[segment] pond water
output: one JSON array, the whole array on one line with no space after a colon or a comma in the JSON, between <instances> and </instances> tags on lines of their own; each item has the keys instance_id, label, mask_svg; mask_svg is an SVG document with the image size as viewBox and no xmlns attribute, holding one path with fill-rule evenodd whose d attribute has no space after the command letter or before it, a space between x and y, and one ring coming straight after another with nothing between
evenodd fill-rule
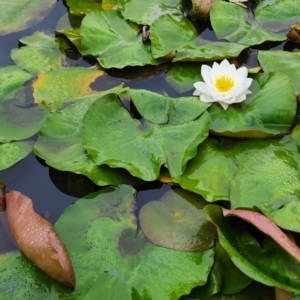
<instances>
[{"instance_id":1,"label":"pond water","mask_svg":"<svg viewBox=\"0 0 300 300\"><path fill-rule=\"evenodd\" d=\"M86 177L56 170L49 167L32 153L23 160L12 167L0 172L0 180L5 182L8 190L15 190L20 191L33 200L35 210L48 219L54 224L63 211L79 198L100 188ZM123 81L127 87L145 89L159 93L166 94L172 97L191 95L191 91L181 94L178 93L167 84L165 80L166 71L170 66L170 64L165 64L156 68L152 67L145 72L145 68L125 68L125 70L109 70L105 76L100 77L94 84L102 87L102 89L107 89L118 85ZM67 8L63 1L58 1L50 15L37 25L29 29L15 33L0 37L0 66L5 66L14 64L10 58L10 53L11 49L18 47L18 40L25 36L29 36L38 30L41 30L49 34L53 34L59 19L67 12ZM273 42L271 43L266 43L258 47L253 47L246 51L241 56L244 64L250 67L254 67L258 65L257 58L257 49L281 49L291 51L299 51L299 46L290 42ZM140 207L147 202L154 199L159 199L166 191L170 189L170 185L156 181L137 187L137 200ZM18 248L10 235L7 225L5 212L0 215L0 253L4 253ZM95 61L87 59L79 58L75 50L68 51L68 63L72 66L90 66L95 64ZM208 24L198 22L198 31L204 39L212 40L216 40L214 32L210 29ZM151 77L146 75L151 73Z\"/></svg>"}]
</instances>

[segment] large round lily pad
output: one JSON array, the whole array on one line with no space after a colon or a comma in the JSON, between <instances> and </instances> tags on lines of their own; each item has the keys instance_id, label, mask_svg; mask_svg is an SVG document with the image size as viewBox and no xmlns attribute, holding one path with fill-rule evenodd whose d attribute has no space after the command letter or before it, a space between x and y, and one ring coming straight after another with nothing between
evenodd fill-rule
<instances>
[{"instance_id":1,"label":"large round lily pad","mask_svg":"<svg viewBox=\"0 0 300 300\"><path fill-rule=\"evenodd\" d=\"M242 161L250 154L257 150L266 148L275 149L284 149L297 152L297 143L289 138L277 139L266 139L248 140L244 141L232 139L227 139L221 138L219 141L213 138L207 138L198 148L197 155L188 162L185 172L180 176L176 177L172 177L172 179L186 189L202 195L207 201L226 200L230 200L229 191L233 177L241 161Z\"/></svg>"},{"instance_id":2,"label":"large round lily pad","mask_svg":"<svg viewBox=\"0 0 300 300\"><path fill-rule=\"evenodd\" d=\"M107 188L83 198L67 209L62 215L55 226L60 236L64 242L72 260L78 284L75 293L63 295L62 290L57 290L61 299L78 299L78 297L93 299L101 294L104 299L127 299L138 298L154 299L176 299L180 296L188 293L195 286L204 284L213 262L214 249L203 252L184 252L166 249L156 246L148 241L142 233L136 231L136 219L134 213L135 204L133 197L135 191L130 186L120 186Z\"/></svg>"},{"instance_id":3,"label":"large round lily pad","mask_svg":"<svg viewBox=\"0 0 300 300\"><path fill-rule=\"evenodd\" d=\"M237 218L231 217L224 218L222 214L222 208L215 205L209 205L204 208L204 213L207 219L212 222L216 226L219 236L220 243L227 252L233 262L240 270L251 278L264 284L279 287L286 290L296 292L300 292L300 284L298 276L300 269L300 262L298 261L276 243L274 240L267 236L262 236L259 243L253 236L248 233L247 228L247 224Z\"/></svg>"},{"instance_id":4,"label":"large round lily pad","mask_svg":"<svg viewBox=\"0 0 300 300\"><path fill-rule=\"evenodd\" d=\"M258 208L279 226L289 230L300 232L299 220L300 202L300 154L286 150L272 149L263 149L250 156L239 167L232 181L230 192L230 198L233 208L243 207L244 208Z\"/></svg>"},{"instance_id":5,"label":"large round lily pad","mask_svg":"<svg viewBox=\"0 0 300 300\"><path fill-rule=\"evenodd\" d=\"M197 146L207 137L207 131L210 121L209 114L205 112L194 120L181 124L180 111L174 112L175 117L172 122L168 122L162 125L144 120L142 124L139 120L133 119L118 99L116 95L111 94L106 96L105 101L100 100L96 100L89 108L83 119L83 147L90 153L97 165L107 164L112 167L119 167L124 168L130 172L134 176L147 180L154 180L158 177L161 166L165 165L169 170L172 175L177 176L181 175L185 168L187 161L195 155ZM161 119L161 116L168 116L168 112L164 109L166 102L160 97L156 97L156 105L148 105L149 110L146 114L152 116L158 115L157 119ZM144 101L152 101L151 97L144 97ZM181 111L188 115L186 107ZM193 109L194 105L192 101L190 108ZM172 120L171 116L166 118Z\"/></svg>"},{"instance_id":6,"label":"large round lily pad","mask_svg":"<svg viewBox=\"0 0 300 300\"><path fill-rule=\"evenodd\" d=\"M23 38L18 41L25 45L16 49L12 49L11 53L11 57L15 64L21 68L25 70L34 74L42 73L47 71L59 69L63 67L67 67L66 58L64 54L65 50L68 48L68 44L61 38L57 38L51 37L40 31L36 31L32 36L28 36Z\"/></svg>"},{"instance_id":7,"label":"large round lily pad","mask_svg":"<svg viewBox=\"0 0 300 300\"><path fill-rule=\"evenodd\" d=\"M266 29L259 24L253 17L252 13L234 3L231 3L219 0L215 0L212 5L210 12L210 18L212 26L219 40L223 38L231 42L234 42L249 46L254 45L260 44L267 41L281 41L287 38L283 35Z\"/></svg>"},{"instance_id":8,"label":"large round lily pad","mask_svg":"<svg viewBox=\"0 0 300 300\"><path fill-rule=\"evenodd\" d=\"M205 220L202 213L202 209L207 203L203 198L197 195L179 188L174 188L166 193L159 201L150 201L142 207L139 213L139 223L143 232L150 241L157 245L167 248L184 251L205 251L213 246L216 235L215 228L209 222Z\"/></svg>"},{"instance_id":9,"label":"large round lily pad","mask_svg":"<svg viewBox=\"0 0 300 300\"><path fill-rule=\"evenodd\" d=\"M89 13L87 15L83 20L80 29L80 34L82 37L80 51L82 55L91 55L95 57L103 68L122 68L126 66L143 66L148 64L153 65L157 65L158 63L152 56L149 43L143 44L141 36L137 36L140 29L136 24L128 22L122 18L119 12L114 10L106 11L97 10Z\"/></svg>"},{"instance_id":10,"label":"large round lily pad","mask_svg":"<svg viewBox=\"0 0 300 300\"><path fill-rule=\"evenodd\" d=\"M250 89L252 94L248 95L246 100L242 103L230 105L226 111L217 103L211 106L209 110L212 120L210 128L212 132L225 136L261 138L273 135L288 133L293 122L296 112L296 104L295 91L291 81L287 75L282 73L264 73L255 75Z\"/></svg>"}]
</instances>

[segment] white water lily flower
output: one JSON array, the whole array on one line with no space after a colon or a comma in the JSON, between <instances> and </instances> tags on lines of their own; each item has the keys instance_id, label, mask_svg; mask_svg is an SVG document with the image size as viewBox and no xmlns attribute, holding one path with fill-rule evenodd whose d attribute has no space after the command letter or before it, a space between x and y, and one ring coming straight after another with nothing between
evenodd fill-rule
<instances>
[{"instance_id":1,"label":"white water lily flower","mask_svg":"<svg viewBox=\"0 0 300 300\"><path fill-rule=\"evenodd\" d=\"M194 83L195 91L193 94L199 96L201 101L207 103L214 102L218 102L226 110L229 105L230 104L243 102L246 98L246 95L251 94L251 90L248 90L253 80L251 78L247 78L248 73L246 67L241 67L237 70L234 64L230 64L226 59L219 64L214 61L212 68L206 65L202 65L201 70L201 74L204 82L198 82Z\"/></svg>"}]
</instances>

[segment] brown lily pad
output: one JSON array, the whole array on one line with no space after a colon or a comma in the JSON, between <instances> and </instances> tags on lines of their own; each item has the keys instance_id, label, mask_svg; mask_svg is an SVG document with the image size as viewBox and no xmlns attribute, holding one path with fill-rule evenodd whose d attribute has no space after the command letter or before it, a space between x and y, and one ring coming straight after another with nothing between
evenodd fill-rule
<instances>
[{"instance_id":1,"label":"brown lily pad","mask_svg":"<svg viewBox=\"0 0 300 300\"><path fill-rule=\"evenodd\" d=\"M75 288L75 276L70 258L62 242L58 236L52 224L43 217L34 211L32 200L21 193L17 191L9 191L6 195L7 220L12 235L22 252L42 270L55 280L73 289Z\"/></svg>"}]
</instances>

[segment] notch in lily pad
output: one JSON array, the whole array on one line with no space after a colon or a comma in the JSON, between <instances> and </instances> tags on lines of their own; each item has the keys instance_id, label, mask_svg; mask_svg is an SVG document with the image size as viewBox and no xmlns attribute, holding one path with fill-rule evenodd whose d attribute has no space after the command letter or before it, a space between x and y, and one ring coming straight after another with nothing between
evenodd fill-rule
<instances>
[{"instance_id":1,"label":"notch in lily pad","mask_svg":"<svg viewBox=\"0 0 300 300\"><path fill-rule=\"evenodd\" d=\"M139 222L142 230L149 240L155 244L163 247L183 251L204 251L212 247L217 236L216 230L204 217L202 213L202 208L208 203L200 196L180 188L174 188L164 194L162 198L158 201L150 201L142 207L139 213Z\"/></svg>"}]
</instances>

